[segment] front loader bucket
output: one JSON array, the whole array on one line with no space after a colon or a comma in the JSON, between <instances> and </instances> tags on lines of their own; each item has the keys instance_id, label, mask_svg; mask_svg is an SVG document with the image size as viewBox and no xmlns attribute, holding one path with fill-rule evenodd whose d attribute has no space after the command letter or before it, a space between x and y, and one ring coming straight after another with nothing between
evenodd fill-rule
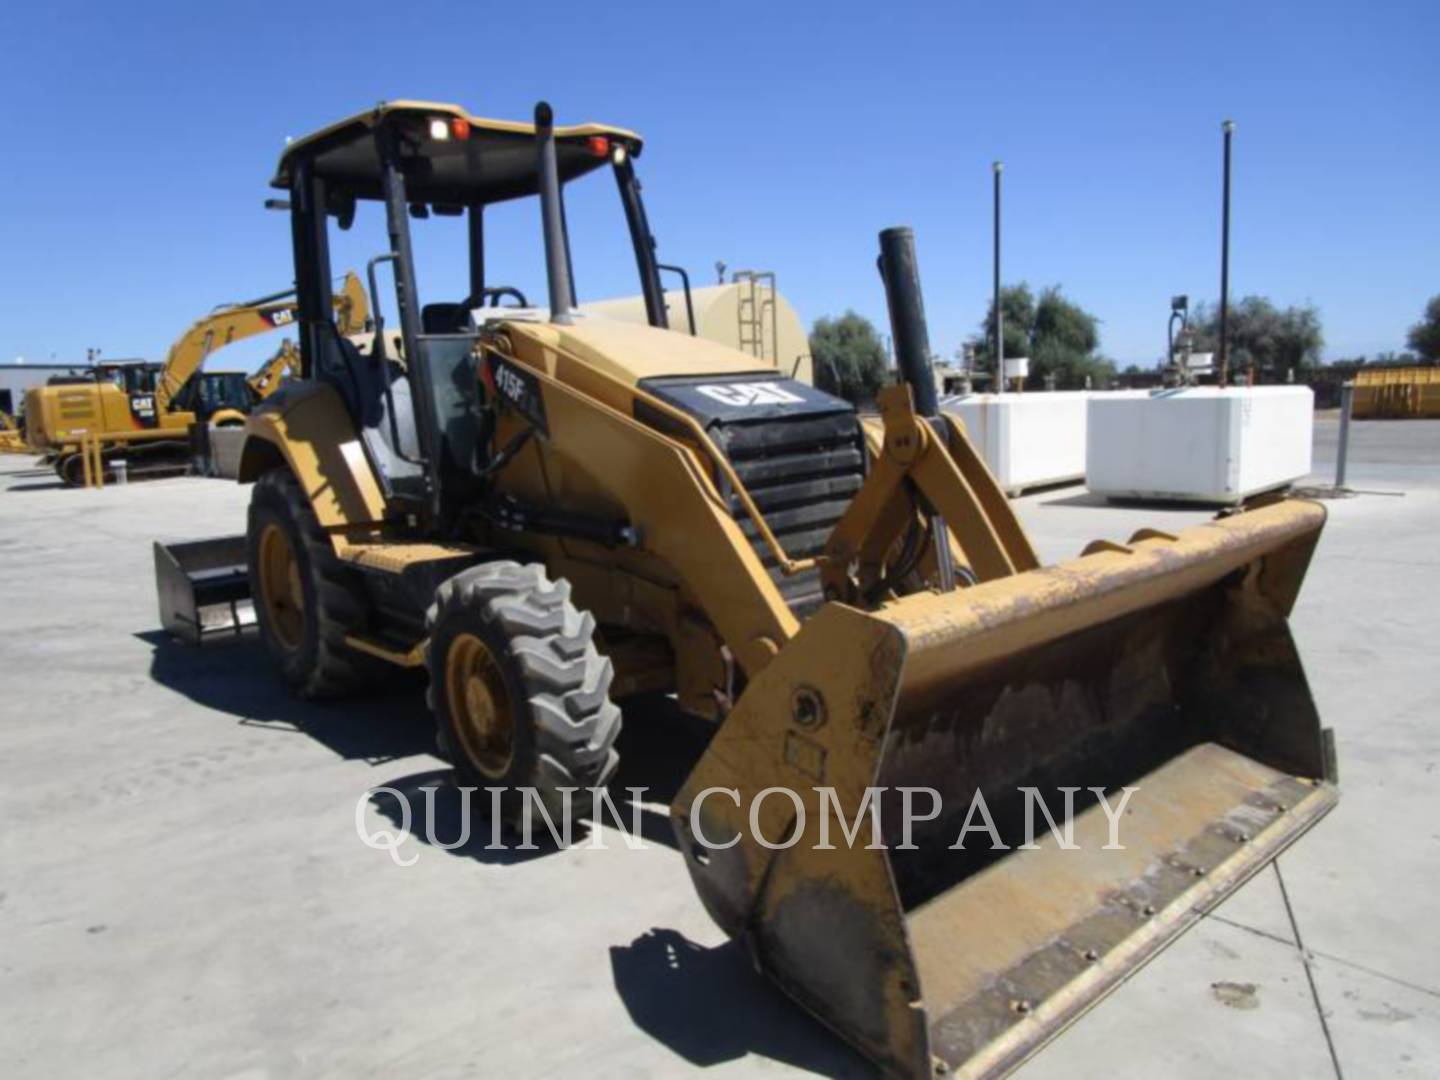
<instances>
[{"instance_id":1,"label":"front loader bucket","mask_svg":"<svg viewBox=\"0 0 1440 1080\"><path fill-rule=\"evenodd\" d=\"M1286 621L1325 517L1316 504L1287 501L1215 520L1174 537L1146 530L1126 545L1097 545L1078 559L954 592L911 596L869 614L834 602L823 607L752 681L673 804L676 830L694 882L710 913L788 993L893 1075L994 1076L1013 1068L1251 876L1332 807L1337 797L1327 746Z\"/></svg>"}]
</instances>

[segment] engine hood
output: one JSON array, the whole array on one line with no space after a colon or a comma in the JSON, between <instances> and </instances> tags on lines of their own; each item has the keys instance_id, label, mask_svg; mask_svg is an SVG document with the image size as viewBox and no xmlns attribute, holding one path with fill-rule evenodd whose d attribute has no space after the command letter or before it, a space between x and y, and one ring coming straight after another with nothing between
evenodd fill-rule
<instances>
[{"instance_id":1,"label":"engine hood","mask_svg":"<svg viewBox=\"0 0 1440 1080\"><path fill-rule=\"evenodd\" d=\"M632 386L648 379L691 376L727 376L759 373L774 377L778 372L761 359L705 339L678 332L578 313L572 324L507 320L503 327L512 337L529 339L544 348L558 349L618 380Z\"/></svg>"}]
</instances>

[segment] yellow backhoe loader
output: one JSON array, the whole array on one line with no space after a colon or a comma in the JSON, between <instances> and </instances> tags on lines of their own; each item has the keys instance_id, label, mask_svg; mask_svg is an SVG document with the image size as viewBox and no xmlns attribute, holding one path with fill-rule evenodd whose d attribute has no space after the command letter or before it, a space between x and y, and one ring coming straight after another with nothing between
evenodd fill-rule
<instances>
[{"instance_id":1,"label":"yellow backhoe loader","mask_svg":"<svg viewBox=\"0 0 1440 1080\"><path fill-rule=\"evenodd\" d=\"M26 396L27 438L32 449L43 454L66 484L78 485L83 477L82 441L98 442L103 463L125 457L132 477L161 475L184 470L191 454L190 429L196 422L216 426L240 423L262 397L243 373L203 371L204 364L215 351L250 337L292 325L297 311L292 290L242 303L221 306L191 325L171 347L164 363L141 384L100 370L92 380L30 389ZM350 274L333 300L340 324L349 334L363 331L368 317L365 292L356 275Z\"/></svg>"},{"instance_id":2,"label":"yellow backhoe loader","mask_svg":"<svg viewBox=\"0 0 1440 1080\"><path fill-rule=\"evenodd\" d=\"M460 782L493 790L506 817L534 798L552 812L585 812L570 790L603 787L616 767L622 701L637 691L667 691L717 728L671 805L677 846L706 909L789 994L893 1076L997 1075L1016 1065L1310 827L1336 802L1335 766L1286 623L1325 517L1318 505L1277 497L1172 535L1152 528L1046 568L959 424L938 412L909 230L883 232L880 263L904 380L882 391L877 420L736 350L667 330L655 250L634 173L641 137L597 123L557 128L543 103L530 124L484 120L451 105L396 101L346 119L285 148L275 180L292 213L302 372L249 416L240 479L253 485L246 536L156 550L164 622L189 637L210 628L196 611L252 598L260 633L284 680L302 697L339 695L404 668L426 668L435 720ZM619 323L578 308L561 190L600 170L616 180L651 325ZM352 341L331 319L328 223L350 226L358 199L382 203L388 228L369 267L389 266L400 329ZM539 197L548 304L537 308L484 246L486 207L520 197ZM465 215L471 276L459 301L421 303L411 221ZM1057 828L1033 830L1037 795ZM505 911L484 920L503 933Z\"/></svg>"},{"instance_id":3,"label":"yellow backhoe loader","mask_svg":"<svg viewBox=\"0 0 1440 1080\"><path fill-rule=\"evenodd\" d=\"M301 369L299 351L292 342L286 340L272 358L246 380L256 402L265 400L278 390L286 378L298 375Z\"/></svg>"}]
</instances>

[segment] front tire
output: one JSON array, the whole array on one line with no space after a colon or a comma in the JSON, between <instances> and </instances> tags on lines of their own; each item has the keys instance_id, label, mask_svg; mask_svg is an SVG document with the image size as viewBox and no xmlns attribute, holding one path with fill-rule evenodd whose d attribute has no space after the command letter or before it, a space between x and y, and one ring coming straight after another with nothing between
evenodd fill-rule
<instances>
[{"instance_id":1,"label":"front tire","mask_svg":"<svg viewBox=\"0 0 1440 1080\"><path fill-rule=\"evenodd\" d=\"M366 613L365 593L357 574L340 561L294 476L286 469L274 469L260 476L253 488L247 525L247 558L250 586L261 636L291 691L306 699L340 696L365 684L375 664L345 644L345 636L363 627Z\"/></svg>"},{"instance_id":2,"label":"front tire","mask_svg":"<svg viewBox=\"0 0 1440 1080\"><path fill-rule=\"evenodd\" d=\"M441 585L428 615L429 703L462 785L504 790L499 800L504 818L513 823L521 819L525 798L521 788L533 788L557 825L566 805L562 788L573 788L571 816L590 812L589 788L602 788L613 775L619 760L614 744L621 727L620 709L608 698L614 667L594 646L594 617L571 604L569 582L550 579L542 566L496 561L467 569Z\"/></svg>"}]
</instances>

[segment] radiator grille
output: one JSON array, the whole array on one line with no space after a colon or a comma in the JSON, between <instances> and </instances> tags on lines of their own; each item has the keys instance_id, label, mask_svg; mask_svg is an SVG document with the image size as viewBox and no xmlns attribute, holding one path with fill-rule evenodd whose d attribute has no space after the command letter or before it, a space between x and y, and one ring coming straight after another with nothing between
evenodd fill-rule
<instances>
[{"instance_id":1,"label":"radiator grille","mask_svg":"<svg viewBox=\"0 0 1440 1080\"><path fill-rule=\"evenodd\" d=\"M670 377L642 381L643 388L696 417L729 461L788 557L801 560L819 553L865 476L864 442L858 418L850 403L791 379L758 373L735 376ZM786 576L738 496L721 477L721 490L731 512L794 613L803 619L823 603L818 570ZM666 430L674 428L670 419L639 404L636 415Z\"/></svg>"},{"instance_id":2,"label":"radiator grille","mask_svg":"<svg viewBox=\"0 0 1440 1080\"><path fill-rule=\"evenodd\" d=\"M789 441L786 421L768 421L764 431L731 430L722 444L736 472L788 556L795 560L819 554L833 529L864 480L864 461L858 422L853 414L828 420L824 428L791 422L795 428L811 428L801 440ZM726 491L731 511L795 614L803 619L823 603L818 570L809 570L788 577L781 573L776 559L735 493ZM783 440L784 449L773 449L776 436Z\"/></svg>"}]
</instances>

